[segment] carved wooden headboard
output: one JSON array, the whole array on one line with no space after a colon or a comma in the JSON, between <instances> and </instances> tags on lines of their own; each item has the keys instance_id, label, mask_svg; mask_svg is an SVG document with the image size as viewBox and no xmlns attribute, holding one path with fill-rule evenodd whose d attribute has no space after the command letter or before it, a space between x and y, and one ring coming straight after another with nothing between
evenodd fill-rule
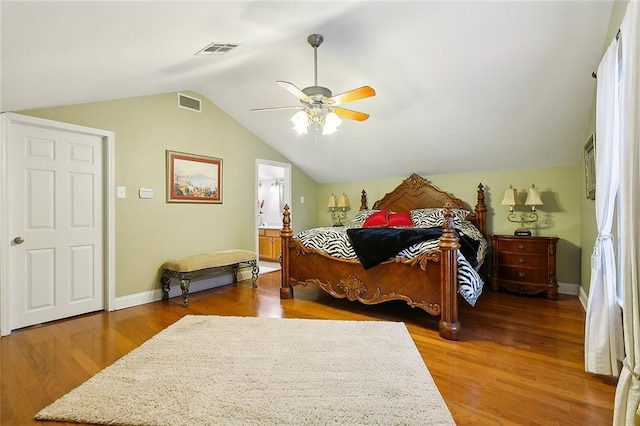
<instances>
[{"instance_id":1,"label":"carved wooden headboard","mask_svg":"<svg viewBox=\"0 0 640 426\"><path fill-rule=\"evenodd\" d=\"M382 198L374 203L372 208L380 210L385 209L407 212L411 210L425 208L442 208L449 202L452 208L464 209L472 212L465 218L470 221L486 236L486 206L484 203L484 193L482 184L479 185L477 202L475 211L467 203L447 192L440 189L419 175L413 173L392 191L388 193Z\"/></svg>"},{"instance_id":2,"label":"carved wooden headboard","mask_svg":"<svg viewBox=\"0 0 640 426\"><path fill-rule=\"evenodd\" d=\"M422 177L414 173L406 179L391 192L386 194L383 198L374 203L373 209L389 209L395 211L409 211L414 209L427 208L443 208L447 202L450 202L453 208L472 210L468 205L461 200L446 192L441 190Z\"/></svg>"}]
</instances>

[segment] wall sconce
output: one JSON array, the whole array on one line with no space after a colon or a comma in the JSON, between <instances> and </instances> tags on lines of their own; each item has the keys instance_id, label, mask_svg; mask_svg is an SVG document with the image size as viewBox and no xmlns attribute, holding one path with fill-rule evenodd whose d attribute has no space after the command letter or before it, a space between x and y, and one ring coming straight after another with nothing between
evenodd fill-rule
<instances>
[{"instance_id":1,"label":"wall sconce","mask_svg":"<svg viewBox=\"0 0 640 426\"><path fill-rule=\"evenodd\" d=\"M330 195L328 203L328 209L330 210L332 219L334 220L334 226L343 226L343 222L346 218L346 213L350 208L348 197L344 193L337 201L335 195L333 194Z\"/></svg>"},{"instance_id":2,"label":"wall sconce","mask_svg":"<svg viewBox=\"0 0 640 426\"><path fill-rule=\"evenodd\" d=\"M518 195L517 190L510 185L508 189L506 189L501 205L506 205L510 206L509 209L508 221L521 224L515 231L513 235L524 236L531 236L531 231L524 224L537 222L538 218L536 210L536 206L543 205L538 189L537 189L534 183L528 190L525 205L531 206L531 212L527 213L520 213L519 216L514 212L514 205L521 205Z\"/></svg>"}]
</instances>

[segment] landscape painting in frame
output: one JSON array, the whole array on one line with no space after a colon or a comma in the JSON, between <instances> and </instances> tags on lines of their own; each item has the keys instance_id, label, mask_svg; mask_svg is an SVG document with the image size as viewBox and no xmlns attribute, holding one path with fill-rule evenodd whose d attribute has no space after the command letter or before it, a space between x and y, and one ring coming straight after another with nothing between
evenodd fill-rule
<instances>
[{"instance_id":1,"label":"landscape painting in frame","mask_svg":"<svg viewBox=\"0 0 640 426\"><path fill-rule=\"evenodd\" d=\"M166 150L167 166L167 202L196 203L222 203L222 159Z\"/></svg>"}]
</instances>

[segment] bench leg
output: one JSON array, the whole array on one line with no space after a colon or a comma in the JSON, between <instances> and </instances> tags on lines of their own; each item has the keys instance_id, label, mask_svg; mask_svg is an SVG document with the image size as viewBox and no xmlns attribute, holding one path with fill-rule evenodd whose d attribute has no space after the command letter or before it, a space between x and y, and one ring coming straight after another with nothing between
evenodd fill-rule
<instances>
[{"instance_id":1,"label":"bench leg","mask_svg":"<svg viewBox=\"0 0 640 426\"><path fill-rule=\"evenodd\" d=\"M253 288L257 288L258 286L257 282L259 274L259 266L258 266L256 261L253 262L252 273L252 286Z\"/></svg>"},{"instance_id":2,"label":"bench leg","mask_svg":"<svg viewBox=\"0 0 640 426\"><path fill-rule=\"evenodd\" d=\"M163 293L162 300L168 300L169 298L170 286L170 278L169 274L165 271L161 279Z\"/></svg>"},{"instance_id":3,"label":"bench leg","mask_svg":"<svg viewBox=\"0 0 640 426\"><path fill-rule=\"evenodd\" d=\"M190 280L189 278L185 278L180 280L180 286L182 291L183 301L183 307L188 307L189 303L188 294L189 294Z\"/></svg>"},{"instance_id":4,"label":"bench leg","mask_svg":"<svg viewBox=\"0 0 640 426\"><path fill-rule=\"evenodd\" d=\"M237 283L237 277L238 271L240 267L252 267L252 287L257 289L258 285L257 281L259 274L259 268L257 260L250 261L245 261L240 264L233 265L234 281L232 282Z\"/></svg>"}]
</instances>

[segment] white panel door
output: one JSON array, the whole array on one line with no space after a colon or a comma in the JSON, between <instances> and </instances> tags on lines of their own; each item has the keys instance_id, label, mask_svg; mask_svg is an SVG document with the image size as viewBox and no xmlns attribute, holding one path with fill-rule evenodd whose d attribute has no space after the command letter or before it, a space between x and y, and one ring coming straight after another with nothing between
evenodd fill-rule
<instances>
[{"instance_id":1,"label":"white panel door","mask_svg":"<svg viewBox=\"0 0 640 426\"><path fill-rule=\"evenodd\" d=\"M104 309L105 302L104 277L103 169L102 138L98 136L13 123L9 129L8 160L9 231L11 240L9 281L10 315L11 330L18 328Z\"/></svg>"}]
</instances>

